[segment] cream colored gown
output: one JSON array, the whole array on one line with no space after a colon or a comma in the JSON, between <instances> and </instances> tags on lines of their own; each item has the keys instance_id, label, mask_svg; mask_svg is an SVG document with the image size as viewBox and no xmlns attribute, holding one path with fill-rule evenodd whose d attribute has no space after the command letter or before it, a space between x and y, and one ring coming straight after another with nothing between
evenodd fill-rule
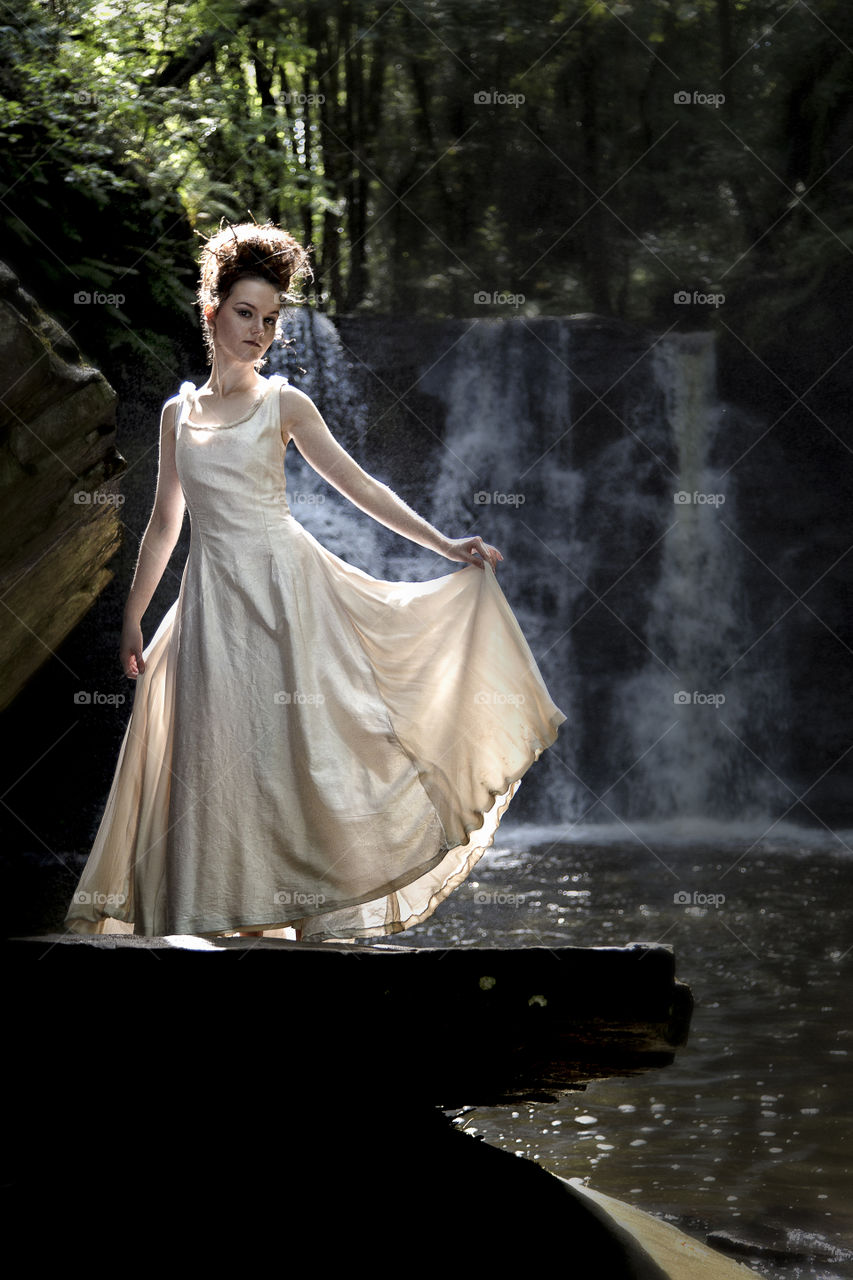
<instances>
[{"instance_id":1,"label":"cream colored gown","mask_svg":"<svg viewBox=\"0 0 853 1280\"><path fill-rule=\"evenodd\" d=\"M469 565L428 582L379 581L328 551L295 519L287 504L278 404L281 375L273 375L256 410L237 423L206 429L190 423L192 383L181 387L176 425L176 466L191 517L191 543L179 593L143 654L146 669L135 683L133 706L100 827L65 922L77 932L218 935L248 928L283 937L285 929L302 927L304 940L393 935L422 921L464 880L487 848L525 770L552 744L565 717L552 701L527 643L491 568Z\"/></svg>"}]
</instances>

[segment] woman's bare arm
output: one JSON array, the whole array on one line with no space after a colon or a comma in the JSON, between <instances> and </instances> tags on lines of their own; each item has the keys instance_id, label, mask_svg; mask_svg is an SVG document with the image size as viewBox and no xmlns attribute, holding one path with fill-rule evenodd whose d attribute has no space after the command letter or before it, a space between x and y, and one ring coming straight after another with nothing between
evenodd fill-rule
<instances>
[{"instance_id":1,"label":"woman's bare arm","mask_svg":"<svg viewBox=\"0 0 853 1280\"><path fill-rule=\"evenodd\" d=\"M365 472L336 440L311 399L296 388L286 386L281 389L281 422L283 439L286 433L295 442L300 453L319 474L365 513L399 534L450 559L480 565L487 559L493 568L503 555L478 536L460 539L449 539L418 515L386 485Z\"/></svg>"},{"instance_id":2,"label":"woman's bare arm","mask_svg":"<svg viewBox=\"0 0 853 1280\"><path fill-rule=\"evenodd\" d=\"M159 583L180 535L185 509L185 502L175 463L175 438L176 400L166 401L161 413L158 481L152 513L140 544L138 559L125 607L120 652L121 663L126 675L135 678L143 671L141 621Z\"/></svg>"}]
</instances>

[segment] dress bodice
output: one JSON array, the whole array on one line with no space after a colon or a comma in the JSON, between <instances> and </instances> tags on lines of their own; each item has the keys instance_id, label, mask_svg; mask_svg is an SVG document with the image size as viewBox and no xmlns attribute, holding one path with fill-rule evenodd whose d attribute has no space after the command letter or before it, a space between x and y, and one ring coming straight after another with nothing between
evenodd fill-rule
<instances>
[{"instance_id":1,"label":"dress bodice","mask_svg":"<svg viewBox=\"0 0 853 1280\"><path fill-rule=\"evenodd\" d=\"M247 414L233 423L204 427L189 420L196 387L189 381L181 385L176 421L176 467L195 533L207 541L254 539L291 514L287 503L284 458L286 447L280 429L279 390L288 380L281 375L273 374L261 399Z\"/></svg>"}]
</instances>

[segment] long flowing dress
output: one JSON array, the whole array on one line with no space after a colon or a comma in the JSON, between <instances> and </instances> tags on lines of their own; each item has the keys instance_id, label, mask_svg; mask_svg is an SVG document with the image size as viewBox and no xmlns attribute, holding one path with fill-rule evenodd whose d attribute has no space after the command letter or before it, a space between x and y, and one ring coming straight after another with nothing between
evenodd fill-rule
<instances>
[{"instance_id":1,"label":"long flowing dress","mask_svg":"<svg viewBox=\"0 0 853 1280\"><path fill-rule=\"evenodd\" d=\"M195 386L182 384L176 416L176 467L191 518L191 544L177 597L143 652L145 670L136 680L132 708L102 820L64 923L74 932L217 936L250 929L277 937L299 927L304 941L391 935L424 921L467 876L488 847L525 771L554 740L565 715L553 704L529 646L492 570L471 565L418 584L378 580L328 551L297 521L288 507L279 408L281 375L273 375L252 412L233 424L205 428L190 421Z\"/></svg>"}]
</instances>

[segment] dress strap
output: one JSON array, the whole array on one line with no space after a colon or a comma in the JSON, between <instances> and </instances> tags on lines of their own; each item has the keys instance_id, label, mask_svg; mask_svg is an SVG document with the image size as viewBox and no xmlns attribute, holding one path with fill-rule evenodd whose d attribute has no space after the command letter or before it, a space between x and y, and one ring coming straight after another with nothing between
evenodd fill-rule
<instances>
[{"instance_id":1,"label":"dress strap","mask_svg":"<svg viewBox=\"0 0 853 1280\"><path fill-rule=\"evenodd\" d=\"M282 432L282 421L279 394L282 386L288 384L288 378L284 375L276 373L269 376L269 382L273 384L271 399L274 399L274 407L272 411L273 421L278 424L279 435L285 448L287 443L284 439Z\"/></svg>"},{"instance_id":2,"label":"dress strap","mask_svg":"<svg viewBox=\"0 0 853 1280\"><path fill-rule=\"evenodd\" d=\"M183 422L184 417L188 410L188 404L190 396L195 393L197 389L191 381L187 380L180 385L178 402L176 410L175 425L175 440L178 440Z\"/></svg>"}]
</instances>

